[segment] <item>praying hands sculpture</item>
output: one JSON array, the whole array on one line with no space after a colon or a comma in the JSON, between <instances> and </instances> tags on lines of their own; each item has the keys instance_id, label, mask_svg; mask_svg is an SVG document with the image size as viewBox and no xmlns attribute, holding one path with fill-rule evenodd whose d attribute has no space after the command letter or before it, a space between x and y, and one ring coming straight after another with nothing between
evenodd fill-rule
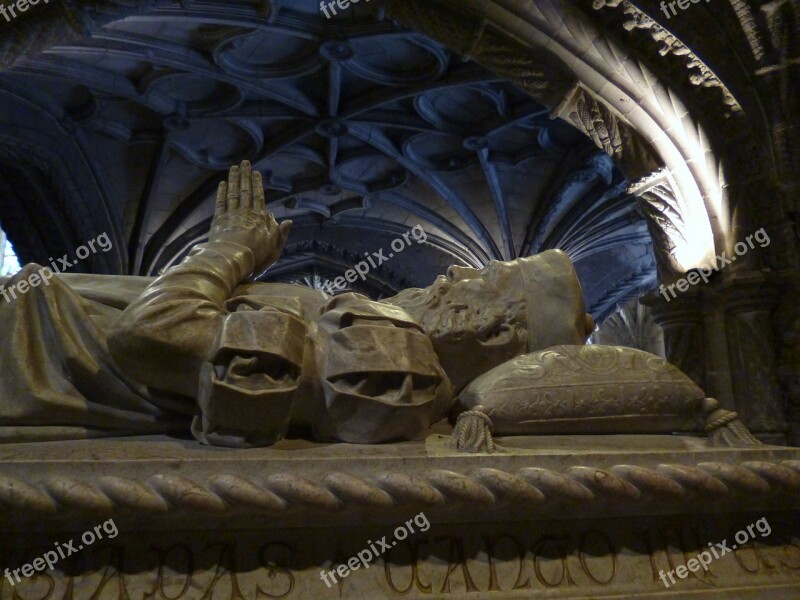
<instances>
[{"instance_id":1,"label":"praying hands sculpture","mask_svg":"<svg viewBox=\"0 0 800 600\"><path fill-rule=\"evenodd\" d=\"M266 210L261 176L244 161L219 187L209 241L196 246L185 260L154 280L133 277L61 276L0 309L0 331L9 332L10 343L0 351L0 442L187 432L203 443L231 447L269 446L290 433L322 441L374 443L414 439L450 413L457 421L455 445L474 451L490 447L492 419L481 407L454 399L472 381L498 368L524 375L536 371L529 365L512 366L512 359L552 347L580 348L593 328L572 263L562 251L552 251L508 262L492 262L482 270L452 267L427 288L406 290L379 303L352 292L332 297L304 286L251 282L279 259L292 223L278 224ZM495 413L515 425L510 433L525 433L531 406L548 414L547 393L533 404L515 395ZM679 412L713 414L716 428L727 427L736 416L703 399L701 391L683 387L691 397L673 403ZM570 402L558 418L567 433L591 433L596 421L578 419L570 430ZM658 422L657 402L645 400L636 405L641 423ZM734 438L755 443L740 426ZM29 264L15 278L22 279L38 267ZM605 411L602 398L590 410ZM569 381L561 379L557 385L569 389Z\"/></svg>"}]
</instances>

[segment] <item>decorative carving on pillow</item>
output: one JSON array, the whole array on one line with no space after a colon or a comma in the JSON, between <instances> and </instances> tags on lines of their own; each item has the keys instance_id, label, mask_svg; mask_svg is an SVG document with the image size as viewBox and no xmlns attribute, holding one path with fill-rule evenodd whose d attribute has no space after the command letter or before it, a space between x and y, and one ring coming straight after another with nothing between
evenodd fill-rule
<instances>
[{"instance_id":1,"label":"decorative carving on pillow","mask_svg":"<svg viewBox=\"0 0 800 600\"><path fill-rule=\"evenodd\" d=\"M704 392L685 374L662 358L634 348L594 345L559 345L540 351L519 356L483 374L462 390L451 415L457 421L453 439L458 447L491 449L489 426L496 435L667 433L682 431L712 431L736 421L736 414L720 409L716 400L706 398ZM730 443L757 443L737 421L736 436ZM475 443L463 445L467 437Z\"/></svg>"}]
</instances>

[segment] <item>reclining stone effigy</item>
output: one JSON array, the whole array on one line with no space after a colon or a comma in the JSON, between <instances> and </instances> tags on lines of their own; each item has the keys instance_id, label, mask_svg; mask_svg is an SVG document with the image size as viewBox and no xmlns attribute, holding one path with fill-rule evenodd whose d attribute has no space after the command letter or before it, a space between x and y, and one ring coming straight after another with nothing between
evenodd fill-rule
<instances>
[{"instance_id":1,"label":"reclining stone effigy","mask_svg":"<svg viewBox=\"0 0 800 600\"><path fill-rule=\"evenodd\" d=\"M321 441L376 443L416 439L450 412L459 419L453 436L457 447L475 450L492 447L490 426L500 435L559 433L666 433L704 428L716 445L758 444L731 412L723 410L684 375L657 357L629 349L582 345L593 328L572 263L564 252L552 251L508 262L493 262L481 270L453 267L426 289L408 289L379 303L353 293L331 298L303 286L246 282L277 261L292 223L279 224L265 211L261 176L243 162L220 187L209 242L196 246L184 262L155 279L93 276L62 276L0 307L0 327L9 342L0 351L0 440L8 442L187 432L205 444L235 447L270 446L290 433ZM29 264L15 278L24 278L38 266Z\"/></svg>"}]
</instances>

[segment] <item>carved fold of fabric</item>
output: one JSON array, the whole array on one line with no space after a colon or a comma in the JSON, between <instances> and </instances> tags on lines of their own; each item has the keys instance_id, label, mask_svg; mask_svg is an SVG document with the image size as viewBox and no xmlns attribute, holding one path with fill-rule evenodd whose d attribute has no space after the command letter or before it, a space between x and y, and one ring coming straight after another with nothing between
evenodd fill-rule
<instances>
[{"instance_id":1,"label":"carved fold of fabric","mask_svg":"<svg viewBox=\"0 0 800 600\"><path fill-rule=\"evenodd\" d=\"M182 264L170 269L147 288L144 294L127 308L109 335L109 347L115 359L126 374L147 385L158 389L196 397L198 388L199 374L203 364L209 360L224 321L224 303L230 298L239 282L248 275L253 265L253 254L247 247L225 242L198 244Z\"/></svg>"},{"instance_id":2,"label":"carved fold of fabric","mask_svg":"<svg viewBox=\"0 0 800 600\"><path fill-rule=\"evenodd\" d=\"M226 317L215 354L211 361L204 364L200 374L198 401L200 415L193 420L192 431L194 436L204 443L237 447L261 446L276 443L286 434L298 388L303 359L306 331L306 323L288 312L280 311L266 304L262 310L253 310L252 303L241 303L238 311Z\"/></svg>"},{"instance_id":3,"label":"carved fold of fabric","mask_svg":"<svg viewBox=\"0 0 800 600\"><path fill-rule=\"evenodd\" d=\"M103 325L115 318L116 310L82 298L56 276L46 285L31 288L10 302L0 301L0 328L4 343L0 345L0 441L37 441L121 435L185 432L188 422L184 416L161 409L153 402L147 389L124 375L116 365L106 346ZM30 263L6 283L9 287L26 280L41 267Z\"/></svg>"},{"instance_id":4,"label":"carved fold of fabric","mask_svg":"<svg viewBox=\"0 0 800 600\"><path fill-rule=\"evenodd\" d=\"M374 302L355 294L344 294L329 301L310 337L312 348L307 354L307 372L320 374L313 380L314 394L319 400L314 410L308 410L316 439L328 440L333 439L354 443L375 443L412 439L445 416L453 395L450 381L441 366L430 339L423 333L420 326L402 309Z\"/></svg>"}]
</instances>

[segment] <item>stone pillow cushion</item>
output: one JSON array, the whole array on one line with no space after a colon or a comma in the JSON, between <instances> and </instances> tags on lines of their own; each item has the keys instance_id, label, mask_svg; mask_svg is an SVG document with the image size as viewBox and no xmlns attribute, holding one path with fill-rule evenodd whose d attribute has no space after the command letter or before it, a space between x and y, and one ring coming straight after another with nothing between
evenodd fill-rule
<instances>
[{"instance_id":1,"label":"stone pillow cushion","mask_svg":"<svg viewBox=\"0 0 800 600\"><path fill-rule=\"evenodd\" d=\"M452 416L453 423L461 412L477 409L489 416L494 435L656 433L695 430L702 424L702 407L705 393L679 369L658 356L634 348L594 345L560 345L517 357L480 376L463 389L457 400Z\"/></svg>"}]
</instances>

